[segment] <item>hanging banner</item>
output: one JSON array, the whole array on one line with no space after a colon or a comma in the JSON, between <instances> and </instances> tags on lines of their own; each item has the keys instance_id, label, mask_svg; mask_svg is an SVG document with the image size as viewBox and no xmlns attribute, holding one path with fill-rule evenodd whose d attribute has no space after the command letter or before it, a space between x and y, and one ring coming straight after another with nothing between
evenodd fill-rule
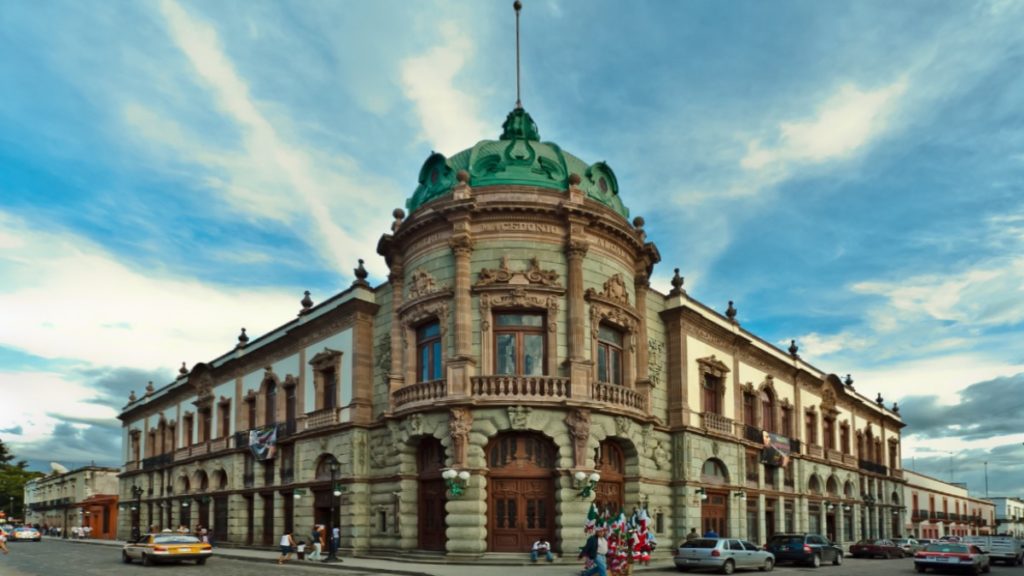
<instances>
[{"instance_id":1,"label":"hanging banner","mask_svg":"<svg viewBox=\"0 0 1024 576\"><path fill-rule=\"evenodd\" d=\"M262 427L257 429L253 429L249 431L249 447L253 455L257 460L264 461L273 459L276 453L277 433L277 424Z\"/></svg>"},{"instance_id":2,"label":"hanging banner","mask_svg":"<svg viewBox=\"0 0 1024 576\"><path fill-rule=\"evenodd\" d=\"M785 467L789 464L790 445L790 440L788 437L762 430L762 439L763 445L760 456L760 462L767 467Z\"/></svg>"}]
</instances>

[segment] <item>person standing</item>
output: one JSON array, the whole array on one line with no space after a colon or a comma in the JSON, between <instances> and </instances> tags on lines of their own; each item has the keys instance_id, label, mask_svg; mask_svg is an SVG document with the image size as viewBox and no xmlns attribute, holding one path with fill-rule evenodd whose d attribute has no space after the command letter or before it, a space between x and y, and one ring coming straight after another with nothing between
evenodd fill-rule
<instances>
[{"instance_id":1,"label":"person standing","mask_svg":"<svg viewBox=\"0 0 1024 576\"><path fill-rule=\"evenodd\" d=\"M309 551L307 554L307 560L312 561L321 561L321 553L322 547L320 537L319 525L314 525L311 530L310 537Z\"/></svg>"},{"instance_id":2,"label":"person standing","mask_svg":"<svg viewBox=\"0 0 1024 576\"><path fill-rule=\"evenodd\" d=\"M4 555L8 555L9 553L6 542L7 542L7 533L0 527L0 550Z\"/></svg>"},{"instance_id":3,"label":"person standing","mask_svg":"<svg viewBox=\"0 0 1024 576\"><path fill-rule=\"evenodd\" d=\"M691 531L685 536L685 540L687 541L691 541L700 538L700 535L697 533L696 528L691 528Z\"/></svg>"},{"instance_id":4,"label":"person standing","mask_svg":"<svg viewBox=\"0 0 1024 576\"><path fill-rule=\"evenodd\" d=\"M335 525L332 529L330 547L331 555L337 559L340 563L340 558L337 558L337 552L339 548L340 544L340 527Z\"/></svg>"},{"instance_id":5,"label":"person standing","mask_svg":"<svg viewBox=\"0 0 1024 576\"><path fill-rule=\"evenodd\" d=\"M290 559L292 554L295 552L296 543L292 534L290 531L286 531L282 536L280 542L280 550L281 554L277 561L279 565L284 563Z\"/></svg>"},{"instance_id":6,"label":"person standing","mask_svg":"<svg viewBox=\"0 0 1024 576\"><path fill-rule=\"evenodd\" d=\"M588 557L593 563L591 567L583 572L581 576L591 576L596 573L602 576L607 576L607 561L606 556L608 552L607 528L603 526L596 528L595 534L589 537L583 549L579 554L578 558Z\"/></svg>"}]
</instances>

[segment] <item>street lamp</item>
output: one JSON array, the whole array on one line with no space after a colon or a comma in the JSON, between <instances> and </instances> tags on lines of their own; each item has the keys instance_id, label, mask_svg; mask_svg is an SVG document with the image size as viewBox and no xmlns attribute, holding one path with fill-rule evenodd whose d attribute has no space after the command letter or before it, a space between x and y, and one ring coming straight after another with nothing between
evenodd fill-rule
<instances>
[{"instance_id":1,"label":"street lamp","mask_svg":"<svg viewBox=\"0 0 1024 576\"><path fill-rule=\"evenodd\" d=\"M322 562L341 562L342 560L337 557L336 553L339 543L335 538L334 534L335 508L335 499L340 496L342 492L340 488L337 484L337 476L340 471L340 462L332 455L329 463L329 467L331 474L331 484L332 492L330 512L330 516L328 522L329 551L328 555Z\"/></svg>"},{"instance_id":2,"label":"street lamp","mask_svg":"<svg viewBox=\"0 0 1024 576\"><path fill-rule=\"evenodd\" d=\"M131 537L133 541L137 541L141 537L139 524L141 513L141 497L144 491L143 487L132 484L131 491L136 503L132 506L132 522Z\"/></svg>"}]
</instances>

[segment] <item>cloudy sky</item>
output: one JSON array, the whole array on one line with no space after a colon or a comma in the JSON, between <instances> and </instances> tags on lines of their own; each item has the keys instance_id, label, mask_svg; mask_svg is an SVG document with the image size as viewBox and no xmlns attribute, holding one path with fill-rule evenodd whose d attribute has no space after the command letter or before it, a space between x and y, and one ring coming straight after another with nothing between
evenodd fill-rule
<instances>
[{"instance_id":1,"label":"cloudy sky","mask_svg":"<svg viewBox=\"0 0 1024 576\"><path fill-rule=\"evenodd\" d=\"M523 16L523 101L544 137L590 162L605 159L615 170L631 214L642 215L663 256L653 285L666 292L673 267L680 267L690 294L721 311L734 299L743 326L784 347L795 337L804 357L826 372L852 373L859 391L899 402L906 420L905 467L984 490L983 462L989 461L990 492L1024 494L1024 137L1024 3L1002 1L704 2L526 1ZM211 360L233 345L240 326L255 337L293 317L307 288L318 302L349 285L356 258L364 258L378 284L387 271L374 246L415 186L419 167L433 149L449 155L497 134L515 99L514 21L510 0L445 2L61 1L7 2L0 11L0 436L33 465L119 464L119 407L149 380L166 383L180 364Z\"/></svg>"}]
</instances>

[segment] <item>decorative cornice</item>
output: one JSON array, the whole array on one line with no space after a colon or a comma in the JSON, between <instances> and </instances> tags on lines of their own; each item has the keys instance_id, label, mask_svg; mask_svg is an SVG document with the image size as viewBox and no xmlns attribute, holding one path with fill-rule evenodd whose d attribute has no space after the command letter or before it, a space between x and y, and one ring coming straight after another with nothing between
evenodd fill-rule
<instances>
[{"instance_id":1,"label":"decorative cornice","mask_svg":"<svg viewBox=\"0 0 1024 576\"><path fill-rule=\"evenodd\" d=\"M622 278L621 274L613 274L603 285L603 290L599 293L593 288L589 288L585 293L585 298L589 299L598 296L612 303L627 307L630 305L629 298L625 283Z\"/></svg>"},{"instance_id":2,"label":"decorative cornice","mask_svg":"<svg viewBox=\"0 0 1024 576\"><path fill-rule=\"evenodd\" d=\"M731 371L728 366L714 355L709 357L699 358L696 360L703 371L711 374L714 376L723 378Z\"/></svg>"},{"instance_id":3,"label":"decorative cornice","mask_svg":"<svg viewBox=\"0 0 1024 576\"><path fill-rule=\"evenodd\" d=\"M441 292L450 293L451 291L449 287L442 285L438 285L434 277L428 272L422 268L419 268L413 272L408 283L408 292L406 300L410 302Z\"/></svg>"},{"instance_id":4,"label":"decorative cornice","mask_svg":"<svg viewBox=\"0 0 1024 576\"><path fill-rule=\"evenodd\" d=\"M510 269L508 256L502 256L500 268L488 269L482 269L478 274L478 279L473 287L482 287L498 285L505 285L528 286L537 285L555 288L561 288L558 273L553 270L541 270L537 256L530 259L529 267L514 272Z\"/></svg>"}]
</instances>

